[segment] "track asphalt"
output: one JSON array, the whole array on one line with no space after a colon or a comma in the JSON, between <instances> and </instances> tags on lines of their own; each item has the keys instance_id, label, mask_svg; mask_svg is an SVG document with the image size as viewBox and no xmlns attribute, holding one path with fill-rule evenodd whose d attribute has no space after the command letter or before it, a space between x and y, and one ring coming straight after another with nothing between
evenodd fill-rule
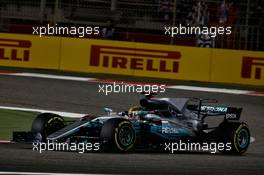
<instances>
[{"instance_id":1,"label":"track asphalt","mask_svg":"<svg viewBox=\"0 0 264 175\"><path fill-rule=\"evenodd\" d=\"M170 89L166 89L166 93L158 95L161 97L188 97L211 98L218 99L220 104L227 104L233 106L243 107L243 113L241 119L247 122L251 130L251 134L256 140L250 147L245 155L240 156L204 153L177 153L173 154L165 153L151 153L137 152L121 154L119 153L89 153L81 154L70 152L59 152L51 151L40 154L32 150L32 145L14 144L0 144L0 171L39 172L68 173L127 174L220 174L235 175L252 174L256 175L264 173L264 97L226 94L209 92L202 92ZM98 83L81 82L66 80L61 80L26 77L20 77L0 75L0 105L4 106L8 106L43 109L69 112L97 114L98 115L103 113L103 107L109 107L117 111L127 110L127 107L137 104L141 96L133 93L125 93L105 95L98 93Z\"/></svg>"}]
</instances>

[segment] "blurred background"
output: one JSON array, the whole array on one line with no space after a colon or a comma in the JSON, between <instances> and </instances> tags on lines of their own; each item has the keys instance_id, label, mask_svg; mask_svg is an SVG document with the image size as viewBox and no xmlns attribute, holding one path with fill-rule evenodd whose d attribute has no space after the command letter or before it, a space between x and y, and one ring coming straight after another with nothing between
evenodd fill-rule
<instances>
[{"instance_id":1,"label":"blurred background","mask_svg":"<svg viewBox=\"0 0 264 175\"><path fill-rule=\"evenodd\" d=\"M149 43L170 44L188 46L207 47L244 50L264 51L264 0L258 0L187 0L22 0L1 0L0 7L0 32L13 33L33 34L32 27L37 26L50 24L51 25L57 24L61 26L99 26L102 31L101 36L86 36L92 38L98 38L123 41L131 41ZM194 26L214 26L218 27L223 26L232 26L232 34L227 36L225 35L220 35L213 39L208 36L202 35L198 36L190 35L177 36L173 38L164 35L164 26L177 26L180 24Z\"/></svg>"}]
</instances>

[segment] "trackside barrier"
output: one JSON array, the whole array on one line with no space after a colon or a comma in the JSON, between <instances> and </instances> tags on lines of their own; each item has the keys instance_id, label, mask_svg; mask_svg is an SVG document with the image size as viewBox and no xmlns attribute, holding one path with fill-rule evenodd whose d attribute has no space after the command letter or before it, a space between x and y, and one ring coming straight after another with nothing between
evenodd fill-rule
<instances>
[{"instance_id":1,"label":"trackside barrier","mask_svg":"<svg viewBox=\"0 0 264 175\"><path fill-rule=\"evenodd\" d=\"M264 52L259 52L201 48L151 44L101 40L72 38L60 37L41 37L28 35L0 34L0 65L5 66L25 67L34 68L56 69L68 71L102 73L126 75L175 79L214 82L233 83L253 85L264 85Z\"/></svg>"},{"instance_id":2,"label":"trackside barrier","mask_svg":"<svg viewBox=\"0 0 264 175\"><path fill-rule=\"evenodd\" d=\"M211 68L210 81L212 82L235 83L239 84L258 85L264 85L264 52L243 51L229 50L217 49L213 49L211 57Z\"/></svg>"},{"instance_id":3,"label":"trackside barrier","mask_svg":"<svg viewBox=\"0 0 264 175\"><path fill-rule=\"evenodd\" d=\"M60 49L61 38L57 37L44 37L40 38L36 36L26 35L6 34L0 33L0 65L5 66L21 67L30 68L59 69L61 47Z\"/></svg>"},{"instance_id":4,"label":"trackside barrier","mask_svg":"<svg viewBox=\"0 0 264 175\"><path fill-rule=\"evenodd\" d=\"M111 41L101 40L83 40L67 38L63 38L62 43L62 56L61 69L66 70L88 72L106 73L138 76L153 77L179 79L205 81L209 81L209 74L210 52L201 52L199 48L194 48L190 53L189 48L185 47L166 46L162 45L147 44L128 42ZM194 59L193 54L197 56Z\"/></svg>"}]
</instances>

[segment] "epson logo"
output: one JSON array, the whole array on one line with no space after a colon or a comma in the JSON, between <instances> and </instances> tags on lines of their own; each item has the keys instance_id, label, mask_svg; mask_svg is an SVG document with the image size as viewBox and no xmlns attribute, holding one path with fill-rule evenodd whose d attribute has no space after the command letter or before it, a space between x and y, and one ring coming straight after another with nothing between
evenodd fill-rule
<instances>
[{"instance_id":1,"label":"epson logo","mask_svg":"<svg viewBox=\"0 0 264 175\"><path fill-rule=\"evenodd\" d=\"M233 113L229 113L227 114L226 115L226 119L236 119L237 117L237 115Z\"/></svg>"}]
</instances>

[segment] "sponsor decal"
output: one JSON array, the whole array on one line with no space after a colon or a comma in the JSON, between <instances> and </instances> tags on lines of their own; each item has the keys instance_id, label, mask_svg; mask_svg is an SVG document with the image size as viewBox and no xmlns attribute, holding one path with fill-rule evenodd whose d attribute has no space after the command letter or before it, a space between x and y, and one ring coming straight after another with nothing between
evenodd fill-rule
<instances>
[{"instance_id":1,"label":"sponsor decal","mask_svg":"<svg viewBox=\"0 0 264 175\"><path fill-rule=\"evenodd\" d=\"M179 130L177 128L173 127L162 127L162 133L167 134L179 134Z\"/></svg>"},{"instance_id":2,"label":"sponsor decal","mask_svg":"<svg viewBox=\"0 0 264 175\"><path fill-rule=\"evenodd\" d=\"M27 40L23 40L5 39L1 39L0 37L0 60L5 60L22 61L29 61L30 57L30 52L29 48L31 48L31 41ZM21 56L19 57L18 55L21 55L22 52L22 58Z\"/></svg>"},{"instance_id":3,"label":"sponsor decal","mask_svg":"<svg viewBox=\"0 0 264 175\"><path fill-rule=\"evenodd\" d=\"M107 68L112 68L128 70L140 70L158 72L164 72L179 73L179 61L181 57L181 53L176 51L164 51L160 50L142 49L122 47L103 46L99 45L91 45L91 53L90 66L100 67Z\"/></svg>"},{"instance_id":4,"label":"sponsor decal","mask_svg":"<svg viewBox=\"0 0 264 175\"><path fill-rule=\"evenodd\" d=\"M264 79L262 69L264 69L264 58L256 57L243 57L242 67L242 71L241 74L242 78L252 79L253 78L258 80L263 79Z\"/></svg>"},{"instance_id":5,"label":"sponsor decal","mask_svg":"<svg viewBox=\"0 0 264 175\"><path fill-rule=\"evenodd\" d=\"M229 113L225 115L226 119L237 119L237 114L233 113Z\"/></svg>"},{"instance_id":6,"label":"sponsor decal","mask_svg":"<svg viewBox=\"0 0 264 175\"><path fill-rule=\"evenodd\" d=\"M223 113L227 112L227 107L215 106L217 107L211 106L207 106L203 105L205 106L201 106L201 111L211 112L214 113L214 112L217 113Z\"/></svg>"}]
</instances>

